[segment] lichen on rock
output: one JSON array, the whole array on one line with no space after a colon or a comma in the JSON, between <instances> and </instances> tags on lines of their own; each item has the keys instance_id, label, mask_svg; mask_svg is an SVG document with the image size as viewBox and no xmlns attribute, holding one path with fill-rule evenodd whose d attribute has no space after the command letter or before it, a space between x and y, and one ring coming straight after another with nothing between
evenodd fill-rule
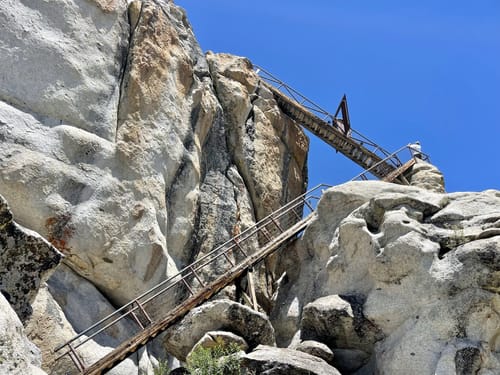
<instances>
[{"instance_id":1,"label":"lichen on rock","mask_svg":"<svg viewBox=\"0 0 500 375\"><path fill-rule=\"evenodd\" d=\"M47 280L54 271L56 267L63 258L62 254L47 241L38 234L21 226L13 221L13 217L6 200L0 194L0 290L3 295L12 306L22 321L26 320L32 312L31 304L35 297L41 284Z\"/></svg>"}]
</instances>

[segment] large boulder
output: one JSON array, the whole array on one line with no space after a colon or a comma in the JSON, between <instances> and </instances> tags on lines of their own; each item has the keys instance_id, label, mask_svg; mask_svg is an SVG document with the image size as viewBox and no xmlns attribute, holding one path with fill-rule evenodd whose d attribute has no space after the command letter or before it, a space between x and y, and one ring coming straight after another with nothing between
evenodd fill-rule
<instances>
[{"instance_id":1,"label":"large boulder","mask_svg":"<svg viewBox=\"0 0 500 375\"><path fill-rule=\"evenodd\" d=\"M307 304L302 311L300 336L302 340L315 340L326 344L333 349L334 354L333 365L341 371L354 371L367 363L373 352L375 343L383 338L382 332L372 323L363 316L363 300L356 296L342 296L332 295L320 298ZM357 353L354 362L352 353ZM359 359L363 357L363 362Z\"/></svg>"},{"instance_id":2,"label":"large boulder","mask_svg":"<svg viewBox=\"0 0 500 375\"><path fill-rule=\"evenodd\" d=\"M255 348L258 344L275 345L274 330L266 315L251 309L238 303L227 300L218 300L216 301L208 302L192 310L178 323L167 329L164 338L164 344L167 351L179 359L184 360L189 352L195 345L207 332L219 330L232 332L241 337L246 341L251 349Z\"/></svg>"},{"instance_id":3,"label":"large boulder","mask_svg":"<svg viewBox=\"0 0 500 375\"><path fill-rule=\"evenodd\" d=\"M22 323L3 295L0 294L0 373L5 374L28 375L42 375L47 374L41 368L41 355L40 351L33 343L29 341L24 331Z\"/></svg>"},{"instance_id":4,"label":"large boulder","mask_svg":"<svg viewBox=\"0 0 500 375\"><path fill-rule=\"evenodd\" d=\"M334 358L335 356L333 352L327 345L317 341L311 340L304 340L299 343L295 349L296 350L318 357L324 360L329 364L333 364Z\"/></svg>"},{"instance_id":5,"label":"large boulder","mask_svg":"<svg viewBox=\"0 0 500 375\"><path fill-rule=\"evenodd\" d=\"M48 279L62 258L62 254L46 240L37 233L25 228L13 221L12 213L5 199L0 194L0 291L12 306L23 322L30 316L32 309L31 305L41 284Z\"/></svg>"},{"instance_id":6,"label":"large boulder","mask_svg":"<svg viewBox=\"0 0 500 375\"><path fill-rule=\"evenodd\" d=\"M495 372L499 362L498 340L500 317L497 311L498 299L500 243L500 192L491 190L479 193L464 193L442 194L415 187L396 186L391 184L367 181L349 183L327 190L319 203L318 216L295 247L302 269L280 287L273 319L286 318L292 304L302 307L319 298L335 294L341 296L358 296L361 315L381 333L368 342L369 348L346 348L336 340L345 334L334 329L322 337L336 354L350 356L362 364L367 358L359 350L373 352L373 358L367 366L380 373L428 374L473 371L486 374ZM349 318L349 309L347 303L343 310ZM301 317L306 317L305 310L300 308ZM338 310L332 302L331 310Z\"/></svg>"},{"instance_id":7,"label":"large boulder","mask_svg":"<svg viewBox=\"0 0 500 375\"><path fill-rule=\"evenodd\" d=\"M255 350L241 357L241 363L243 367L258 374L275 375L340 375L340 372L323 360L310 354L300 351L289 349L272 347L263 345L259 345Z\"/></svg>"}]
</instances>

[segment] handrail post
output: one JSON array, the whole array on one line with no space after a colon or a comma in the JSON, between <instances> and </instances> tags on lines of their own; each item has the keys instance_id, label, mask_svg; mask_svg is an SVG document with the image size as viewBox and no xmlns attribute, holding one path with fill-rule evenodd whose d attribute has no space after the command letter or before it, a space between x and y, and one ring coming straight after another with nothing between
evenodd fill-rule
<instances>
[{"instance_id":1,"label":"handrail post","mask_svg":"<svg viewBox=\"0 0 500 375\"><path fill-rule=\"evenodd\" d=\"M75 365L80 372L83 372L85 369L86 368L83 362L83 361L79 355L70 343L68 344L67 344L69 351L69 355Z\"/></svg>"},{"instance_id":2,"label":"handrail post","mask_svg":"<svg viewBox=\"0 0 500 375\"><path fill-rule=\"evenodd\" d=\"M135 302L141 312L144 316L150 325L152 323L152 319L151 318L144 308L142 304L136 299L136 301Z\"/></svg>"},{"instance_id":3,"label":"handrail post","mask_svg":"<svg viewBox=\"0 0 500 375\"><path fill-rule=\"evenodd\" d=\"M280 232L284 232L284 231L277 221L272 217L270 219L276 226L279 230Z\"/></svg>"}]
</instances>

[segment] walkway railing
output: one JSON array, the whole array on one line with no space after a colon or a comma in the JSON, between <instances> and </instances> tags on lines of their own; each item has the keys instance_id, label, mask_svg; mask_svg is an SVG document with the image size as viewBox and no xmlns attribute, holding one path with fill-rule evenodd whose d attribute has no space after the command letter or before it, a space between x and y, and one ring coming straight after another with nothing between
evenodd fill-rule
<instances>
[{"instance_id":1,"label":"walkway railing","mask_svg":"<svg viewBox=\"0 0 500 375\"><path fill-rule=\"evenodd\" d=\"M277 210L257 223L214 249L180 271L139 296L66 342L58 346L54 351L60 353L56 360L68 355L80 371L84 372L88 365L78 353L78 349L100 334L108 330L125 319L130 319L136 323L139 332L154 324L162 318L155 319L151 315L149 309L154 302L161 296L162 298L169 294L172 300L178 299L180 294L187 298L196 296L198 290L205 289L215 280L223 274L243 263L250 258L259 250L278 240L282 243L298 234L292 231L289 237L284 234L313 213L322 190L330 186L322 184L310 190ZM214 275L213 269L219 271Z\"/></svg>"},{"instance_id":2,"label":"walkway railing","mask_svg":"<svg viewBox=\"0 0 500 375\"><path fill-rule=\"evenodd\" d=\"M394 167L399 168L403 167L404 165L401 161L402 154L407 154L407 157L402 160L411 160L420 159L429 162L431 158L427 154L417 150L413 149L411 144L409 144L404 146L390 154L384 159L374 164L374 165L352 178L351 181L360 180L368 180L372 170L376 168L383 163L388 163L393 165ZM396 174L392 177L398 177L398 174ZM403 173L403 170L400 171Z\"/></svg>"},{"instance_id":3,"label":"walkway railing","mask_svg":"<svg viewBox=\"0 0 500 375\"><path fill-rule=\"evenodd\" d=\"M338 120L334 115L311 100L260 66L254 65L255 72L266 82L272 85L286 96L291 99L323 121L328 123L332 126L338 128ZM353 130L349 123L349 137L382 159L386 159L392 154L380 146L370 139L354 129ZM345 100L345 94L341 102Z\"/></svg>"}]
</instances>

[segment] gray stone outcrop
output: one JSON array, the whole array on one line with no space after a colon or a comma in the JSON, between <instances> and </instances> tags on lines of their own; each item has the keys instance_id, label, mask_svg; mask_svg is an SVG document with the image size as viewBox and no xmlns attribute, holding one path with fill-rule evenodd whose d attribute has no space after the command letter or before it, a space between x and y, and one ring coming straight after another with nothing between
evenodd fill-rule
<instances>
[{"instance_id":1,"label":"gray stone outcrop","mask_svg":"<svg viewBox=\"0 0 500 375\"><path fill-rule=\"evenodd\" d=\"M336 357L344 356L361 363L367 362L366 353L372 352L374 357L365 364L372 371L390 374L404 373L409 374L455 373L469 369L483 373L494 373L498 367L498 327L500 316L495 307L498 303L498 261L500 245L500 192L492 190L476 193L462 193L442 194L414 187L397 186L380 182L352 182L327 190L320 201L316 221L308 227L302 239L295 247L301 269L280 286L273 321L286 320L290 306L298 306L302 319L309 319L304 306L321 297L320 301L332 295L358 297L358 308L363 317L380 334L361 337L354 347L345 347L346 341L351 341L344 331L331 331L319 339L332 349ZM291 339L300 326L295 317L296 329L285 326L276 326L288 329L277 333L277 337ZM339 310L332 302L330 309L355 322L349 311L349 303ZM316 333L323 325L311 323L311 327ZM346 328L345 321L337 330Z\"/></svg>"},{"instance_id":2,"label":"gray stone outcrop","mask_svg":"<svg viewBox=\"0 0 500 375\"><path fill-rule=\"evenodd\" d=\"M296 350L318 357L324 360L329 364L333 364L334 358L334 353L327 345L317 341L311 340L304 340L297 345Z\"/></svg>"},{"instance_id":3,"label":"gray stone outcrop","mask_svg":"<svg viewBox=\"0 0 500 375\"><path fill-rule=\"evenodd\" d=\"M38 2L22 3L5 0L0 3L3 41L1 48L2 83L0 93L0 192L9 200L20 223L38 232L66 255L65 262L80 275L89 280L117 304L123 304L221 243L304 191L308 142L302 130L281 113L269 92L259 88L258 79L247 59L221 54L203 55L183 11L171 2L131 1L127 11L125 1L88 1L83 5L73 1ZM272 296L272 285L259 278L259 298L264 301ZM166 310L177 302L173 299L159 303ZM210 269L201 276L209 278L220 269Z\"/></svg>"},{"instance_id":4,"label":"gray stone outcrop","mask_svg":"<svg viewBox=\"0 0 500 375\"><path fill-rule=\"evenodd\" d=\"M445 188L444 177L441 171L440 171L433 165L429 163L417 158L416 163L412 168L409 174L409 181L411 186L414 186L439 193L445 193Z\"/></svg>"},{"instance_id":5,"label":"gray stone outcrop","mask_svg":"<svg viewBox=\"0 0 500 375\"><path fill-rule=\"evenodd\" d=\"M331 295L323 297L309 303L303 308L300 326L300 336L302 340L315 340L328 345L329 348L333 348L332 364L342 372L351 372L367 364L373 352L375 343L383 339L383 335L380 329L363 316L363 300L354 295L346 296ZM357 354L353 361L353 353Z\"/></svg>"},{"instance_id":6,"label":"gray stone outcrop","mask_svg":"<svg viewBox=\"0 0 500 375\"><path fill-rule=\"evenodd\" d=\"M255 350L241 357L241 363L243 367L259 374L280 375L340 375L340 372L323 360L310 354L300 351L289 349L272 347L264 345L259 345Z\"/></svg>"},{"instance_id":7,"label":"gray stone outcrop","mask_svg":"<svg viewBox=\"0 0 500 375\"><path fill-rule=\"evenodd\" d=\"M31 303L34 299L40 285L47 280L62 259L62 254L54 247L37 233L21 226L13 220L12 213L5 199L0 194L0 291L17 313L21 320L26 320L32 312Z\"/></svg>"},{"instance_id":8,"label":"gray stone outcrop","mask_svg":"<svg viewBox=\"0 0 500 375\"><path fill-rule=\"evenodd\" d=\"M96 300L96 306L87 317L82 313L88 310L80 304L73 309L81 308L79 312L68 309L70 317L66 316L61 307L51 293L50 288L45 285L40 289L33 304L33 314L26 325L26 334L41 351L43 361L40 366L51 375L75 375L80 373L69 357L65 356L56 361L61 352L54 352L55 348L77 335L74 326L79 328L89 321L95 322L103 317L98 312L104 310L110 311L112 307L104 302L102 296L91 286L80 280L83 291L89 294L85 299ZM130 328L125 324L120 324L113 329L97 336L78 348L77 352L85 365L90 365L112 350L119 342L120 335L125 335L125 329ZM126 359L107 373L115 375L133 375L142 374L153 375L153 367L148 355L148 349L142 349ZM68 294L68 303L72 303L73 298L78 297L79 291L72 289L78 285L70 283L66 288L70 290ZM84 321L75 324L74 318L83 317ZM71 280L71 276L66 276L66 278Z\"/></svg>"},{"instance_id":9,"label":"gray stone outcrop","mask_svg":"<svg viewBox=\"0 0 500 375\"><path fill-rule=\"evenodd\" d=\"M44 371L40 369L41 363L41 355L40 351L26 336L22 323L17 315L3 295L0 295L0 373L4 374L23 375L47 375Z\"/></svg>"}]
</instances>

